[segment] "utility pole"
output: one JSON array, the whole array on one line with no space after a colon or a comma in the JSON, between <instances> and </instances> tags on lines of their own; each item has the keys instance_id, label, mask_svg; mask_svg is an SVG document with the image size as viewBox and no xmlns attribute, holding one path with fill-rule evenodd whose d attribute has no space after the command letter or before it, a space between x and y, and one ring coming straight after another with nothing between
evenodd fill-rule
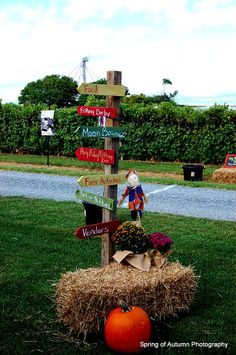
<instances>
[{"instance_id":1,"label":"utility pole","mask_svg":"<svg viewBox=\"0 0 236 355\"><path fill-rule=\"evenodd\" d=\"M83 57L82 59L82 63L83 77L83 83L86 83L86 62L88 61L88 57Z\"/></svg>"}]
</instances>

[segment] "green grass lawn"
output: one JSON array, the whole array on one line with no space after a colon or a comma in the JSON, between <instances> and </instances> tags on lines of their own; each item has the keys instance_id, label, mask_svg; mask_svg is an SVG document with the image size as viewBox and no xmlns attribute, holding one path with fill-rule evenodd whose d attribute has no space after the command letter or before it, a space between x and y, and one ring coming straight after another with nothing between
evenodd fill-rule
<instances>
[{"instance_id":1,"label":"green grass lawn","mask_svg":"<svg viewBox=\"0 0 236 355\"><path fill-rule=\"evenodd\" d=\"M182 174L182 168L183 163L179 162L171 162L167 163L163 162L136 161L119 160L119 169L123 170L127 170L131 169L135 166L136 169L141 172L165 173L178 174ZM0 162L28 164L38 165L45 166L47 169L47 157L42 155L7 154L1 153L0 156ZM102 168L104 164L80 161L76 158L68 157L64 157L50 156L49 161L49 165L52 167L65 167L82 168L87 167L93 169L98 168ZM207 165L207 169L205 171L205 175L208 176L212 174L219 166L213 165Z\"/></svg>"},{"instance_id":2,"label":"green grass lawn","mask_svg":"<svg viewBox=\"0 0 236 355\"><path fill-rule=\"evenodd\" d=\"M104 170L103 164L80 161L76 158L60 157L51 156L49 160L49 166L47 166L47 157L42 155L30 155L8 154L0 153L0 170L20 171L22 172L41 173L63 175L80 177L79 176L87 174L98 174L98 169L102 175ZM139 174L141 182L164 184L176 184L186 186L236 190L236 184L221 184L212 182L212 174L219 166L207 164L203 172L203 181L184 181L182 167L183 163L179 162L157 162L129 161L121 160L119 163L119 171L127 171L131 169L137 170Z\"/></svg>"},{"instance_id":3,"label":"green grass lawn","mask_svg":"<svg viewBox=\"0 0 236 355\"><path fill-rule=\"evenodd\" d=\"M7 198L1 197L0 202L0 248L1 252L0 297L1 302L0 343L0 354L7 354L111 354L104 343L102 334L94 335L87 339L87 343L83 343L83 338L69 334L68 329L58 322L53 298L56 284L62 273L80 268L97 267L100 263L100 237L83 240L75 239L74 232L77 227L84 225L84 218L82 205L72 202L60 202L11 197ZM169 260L178 260L184 265L194 265L196 275L200 276L197 292L189 313L184 313L175 319L166 319L159 323L153 322L153 341L159 344L168 341L180 343L202 342L209 343L228 342L228 354L235 354L235 311L235 257L236 223L167 215L145 212L142 223L148 233L156 231L165 232L174 239L174 251ZM162 353L181 354L201 353L224 354L224 349L204 349L176 348L171 350L150 348L143 354L158 354ZM129 218L129 211L124 209L118 211L120 220L124 221Z\"/></svg>"}]
</instances>

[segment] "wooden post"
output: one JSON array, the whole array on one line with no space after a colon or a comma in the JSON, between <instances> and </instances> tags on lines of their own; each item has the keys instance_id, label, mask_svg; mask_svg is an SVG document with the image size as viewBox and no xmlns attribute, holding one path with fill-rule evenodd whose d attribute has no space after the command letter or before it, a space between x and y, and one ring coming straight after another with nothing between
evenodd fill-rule
<instances>
[{"instance_id":1,"label":"wooden post","mask_svg":"<svg viewBox=\"0 0 236 355\"><path fill-rule=\"evenodd\" d=\"M50 145L50 136L45 137L47 138L47 166L49 166L49 159Z\"/></svg>"},{"instance_id":2,"label":"wooden post","mask_svg":"<svg viewBox=\"0 0 236 355\"><path fill-rule=\"evenodd\" d=\"M119 146L119 139L115 138L105 138L105 149L111 149L115 151L115 161L114 165L104 164L104 170L105 174L118 174ZM117 185L113 185L109 186L104 186L104 196L115 200L115 209L112 211L103 208L103 222L107 222L112 220L116 218L117 187ZM110 234L105 234L102 236L101 255L101 265L103 266L108 265L114 252L110 238ZM109 118L106 119L106 126L111 127L119 127L120 105L120 97L110 96L106 96L106 107L116 108L118 111L117 119L113 119ZM121 71L107 71L107 84L116 85L121 85Z\"/></svg>"}]
</instances>

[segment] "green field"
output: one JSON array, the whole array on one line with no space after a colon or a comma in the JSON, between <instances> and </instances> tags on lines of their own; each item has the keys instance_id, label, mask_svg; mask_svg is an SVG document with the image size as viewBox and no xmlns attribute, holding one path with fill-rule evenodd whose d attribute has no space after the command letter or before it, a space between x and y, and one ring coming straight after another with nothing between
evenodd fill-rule
<instances>
[{"instance_id":1,"label":"green field","mask_svg":"<svg viewBox=\"0 0 236 355\"><path fill-rule=\"evenodd\" d=\"M54 300L55 287L62 273L80 268L97 267L100 263L100 237L95 237L88 240L75 239L74 232L78 226L84 225L84 218L82 206L73 202L60 202L11 197L7 198L0 197L1 279L0 292L1 308L0 337L0 354L111 354L104 343L102 333L88 337L85 344L82 337L70 334L67 328L58 322ZM153 342L161 343L167 341L182 343L190 343L194 341L201 343L228 342L228 352L223 349L204 349L176 348L171 350L154 348L144 351L144 354L190 354L194 353L231 354L236 352L235 339L236 310L235 305L236 294L235 289L235 265L236 223L167 215L161 215L157 213L145 212L143 219L143 225L147 233L157 231L164 232L174 239L174 251L169 260L178 260L184 265L193 265L196 275L200 276L197 292L189 313L184 313L175 319L166 319L161 322L153 322ZM118 216L123 222L129 218L129 211L121 209Z\"/></svg>"},{"instance_id":2,"label":"green field","mask_svg":"<svg viewBox=\"0 0 236 355\"><path fill-rule=\"evenodd\" d=\"M103 173L104 170L102 164L79 161L77 158L67 157L63 157L49 156L49 166L47 166L47 157L42 155L30 155L8 154L0 153L0 170L21 171L21 172L40 173L74 176L79 176L87 174L97 174L98 172ZM236 190L236 184L224 184L214 183L212 180L212 176L215 170L221 166L211 165L206 165L203 174L203 181L184 181L183 176L183 171L182 167L183 163L179 162L159 162L131 161L119 160L119 171L124 173L131 169L137 170L139 174L141 182L157 183L164 184L176 184L186 186Z\"/></svg>"}]
</instances>

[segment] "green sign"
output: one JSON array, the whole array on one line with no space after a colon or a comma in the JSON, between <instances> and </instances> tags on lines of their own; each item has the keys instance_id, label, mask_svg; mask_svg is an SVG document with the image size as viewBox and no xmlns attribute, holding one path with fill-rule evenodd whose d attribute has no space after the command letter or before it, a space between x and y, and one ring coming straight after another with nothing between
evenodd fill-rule
<instances>
[{"instance_id":1,"label":"green sign","mask_svg":"<svg viewBox=\"0 0 236 355\"><path fill-rule=\"evenodd\" d=\"M116 138L123 139L125 135L123 129L119 127L95 127L85 126L81 126L80 128L79 126L75 132L77 135L83 138Z\"/></svg>"},{"instance_id":2,"label":"green sign","mask_svg":"<svg viewBox=\"0 0 236 355\"><path fill-rule=\"evenodd\" d=\"M76 195L78 198L84 201L88 202L106 209L113 210L114 208L114 200L93 194L87 191L88 190L79 189L78 191L77 189Z\"/></svg>"}]
</instances>

